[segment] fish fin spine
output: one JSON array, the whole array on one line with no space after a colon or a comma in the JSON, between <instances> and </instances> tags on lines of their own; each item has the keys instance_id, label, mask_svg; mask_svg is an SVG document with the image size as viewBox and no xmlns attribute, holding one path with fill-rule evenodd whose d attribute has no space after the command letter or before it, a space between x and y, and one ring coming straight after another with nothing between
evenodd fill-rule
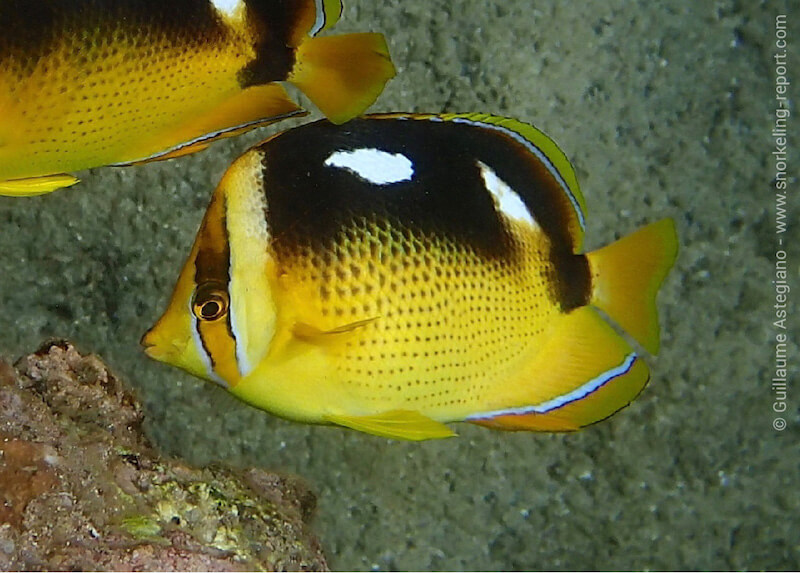
<instances>
[{"instance_id":1,"label":"fish fin spine","mask_svg":"<svg viewBox=\"0 0 800 573\"><path fill-rule=\"evenodd\" d=\"M651 354L658 354L660 339L656 300L657 292L676 259L678 248L678 241L673 219L667 218L646 226L611 244L587 254L592 276L592 290L590 303L606 313Z\"/></svg>"},{"instance_id":2,"label":"fish fin spine","mask_svg":"<svg viewBox=\"0 0 800 573\"><path fill-rule=\"evenodd\" d=\"M647 365L598 313L595 309L585 306L574 310L560 320L555 330L523 377L514 384L528 385L534 394L528 400L517 397L513 406L477 413L467 417L466 421L495 429L552 432L575 431L606 419L632 402L641 392L649 380L649 371ZM535 377L535 383L531 387L530 376Z\"/></svg>"},{"instance_id":3,"label":"fish fin spine","mask_svg":"<svg viewBox=\"0 0 800 573\"><path fill-rule=\"evenodd\" d=\"M295 65L287 80L296 86L335 124L341 124L360 114L374 102L382 91L387 81L395 76L395 69L392 63L384 35L376 33L361 33L344 35L308 38L297 48Z\"/></svg>"}]
</instances>

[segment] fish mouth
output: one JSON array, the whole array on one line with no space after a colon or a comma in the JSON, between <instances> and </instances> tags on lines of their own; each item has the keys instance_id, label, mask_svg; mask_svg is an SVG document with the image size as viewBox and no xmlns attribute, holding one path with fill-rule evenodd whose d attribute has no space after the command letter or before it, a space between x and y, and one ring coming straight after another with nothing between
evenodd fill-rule
<instances>
[{"instance_id":1,"label":"fish mouth","mask_svg":"<svg viewBox=\"0 0 800 573\"><path fill-rule=\"evenodd\" d=\"M154 332L151 327L140 339L140 344L142 347L145 354L151 358L158 359L161 353L158 352L157 343L153 339Z\"/></svg>"},{"instance_id":2,"label":"fish mouth","mask_svg":"<svg viewBox=\"0 0 800 573\"><path fill-rule=\"evenodd\" d=\"M181 359L180 358L186 350L186 343L178 340L165 339L162 331L158 330L158 324L146 332L140 340L140 344L145 354L156 361L174 364Z\"/></svg>"}]
</instances>

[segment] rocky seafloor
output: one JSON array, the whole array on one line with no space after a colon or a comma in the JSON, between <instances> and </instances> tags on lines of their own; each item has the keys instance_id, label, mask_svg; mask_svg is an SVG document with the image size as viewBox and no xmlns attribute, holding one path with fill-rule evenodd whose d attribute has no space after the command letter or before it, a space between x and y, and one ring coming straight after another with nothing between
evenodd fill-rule
<instances>
[{"instance_id":1,"label":"rocky seafloor","mask_svg":"<svg viewBox=\"0 0 800 573\"><path fill-rule=\"evenodd\" d=\"M195 468L159 455L142 432L143 413L139 401L95 355L83 355L68 341L52 341L12 365L0 360L0 570L327 570L325 556L308 526L317 500L301 479L254 469L238 470L221 466Z\"/></svg>"}]
</instances>

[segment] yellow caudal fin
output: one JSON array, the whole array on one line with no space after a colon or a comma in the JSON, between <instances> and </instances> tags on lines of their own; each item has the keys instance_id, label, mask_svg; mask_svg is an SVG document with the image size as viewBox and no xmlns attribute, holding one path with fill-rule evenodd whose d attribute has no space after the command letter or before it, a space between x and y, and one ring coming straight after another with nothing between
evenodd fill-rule
<instances>
[{"instance_id":1,"label":"yellow caudal fin","mask_svg":"<svg viewBox=\"0 0 800 573\"><path fill-rule=\"evenodd\" d=\"M656 294L677 256L678 242L673 219L664 219L647 226L609 245L587 255L591 269L593 284L591 303L605 312L650 353L658 354L660 340L656 301Z\"/></svg>"},{"instance_id":2,"label":"yellow caudal fin","mask_svg":"<svg viewBox=\"0 0 800 573\"><path fill-rule=\"evenodd\" d=\"M419 441L452 437L456 435L451 429L444 424L433 420L417 412L405 410L396 410L375 415L365 416L330 415L325 419L332 423L370 434L383 437L413 441Z\"/></svg>"},{"instance_id":3,"label":"yellow caudal fin","mask_svg":"<svg viewBox=\"0 0 800 573\"><path fill-rule=\"evenodd\" d=\"M533 362L516 384L530 394L529 402L517 392L515 402L506 407L484 412L479 412L467 417L466 421L493 428L507 430L550 431L573 431L605 419L629 404L642 391L649 378L649 369L631 348L592 307L581 307L562 318L556 329Z\"/></svg>"},{"instance_id":4,"label":"yellow caudal fin","mask_svg":"<svg viewBox=\"0 0 800 573\"><path fill-rule=\"evenodd\" d=\"M295 85L335 124L343 123L362 113L377 99L387 81L395 76L395 69L391 61L385 39L382 34L371 33L309 38L298 47L295 67L287 79Z\"/></svg>"},{"instance_id":5,"label":"yellow caudal fin","mask_svg":"<svg viewBox=\"0 0 800 573\"><path fill-rule=\"evenodd\" d=\"M46 194L56 190L74 185L79 182L79 178L66 174L59 174L40 177L0 181L0 195L6 196L23 197L28 197Z\"/></svg>"}]
</instances>

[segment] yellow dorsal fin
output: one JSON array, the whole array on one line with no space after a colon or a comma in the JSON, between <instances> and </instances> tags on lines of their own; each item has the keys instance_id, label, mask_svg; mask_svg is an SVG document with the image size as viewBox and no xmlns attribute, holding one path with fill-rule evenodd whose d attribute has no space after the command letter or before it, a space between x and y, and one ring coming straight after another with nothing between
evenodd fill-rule
<instances>
[{"instance_id":1,"label":"yellow dorsal fin","mask_svg":"<svg viewBox=\"0 0 800 573\"><path fill-rule=\"evenodd\" d=\"M27 197L46 194L62 188L71 186L79 182L79 179L71 175L65 174L59 174L40 177L0 181L0 195L8 196Z\"/></svg>"},{"instance_id":2,"label":"yellow dorsal fin","mask_svg":"<svg viewBox=\"0 0 800 573\"><path fill-rule=\"evenodd\" d=\"M483 113L412 114L404 113L390 113L386 114L370 114L370 117L399 117L413 119L466 123L502 132L522 144L545 165L563 190L572 208L571 215L568 222L570 233L574 240L575 250L580 251L583 242L585 222L586 204L573 168L565 154L549 136L534 126L515 119Z\"/></svg>"},{"instance_id":3,"label":"yellow dorsal fin","mask_svg":"<svg viewBox=\"0 0 800 573\"><path fill-rule=\"evenodd\" d=\"M453 437L457 435L446 425L431 419L415 411L403 410L394 410L375 415L366 416L328 415L325 419L332 423L370 434L383 437L413 441Z\"/></svg>"},{"instance_id":4,"label":"yellow dorsal fin","mask_svg":"<svg viewBox=\"0 0 800 573\"><path fill-rule=\"evenodd\" d=\"M480 113L471 113L467 114L444 114L439 116L446 121L466 121L505 129L523 139L531 146L534 154L538 155L537 151L544 155L558 173L566 186L565 191L573 207L574 216L570 222L570 231L575 240L576 250L581 248L583 240L585 221L586 205L572 165L564 153L552 139L545 133L533 126L515 119Z\"/></svg>"}]
</instances>

